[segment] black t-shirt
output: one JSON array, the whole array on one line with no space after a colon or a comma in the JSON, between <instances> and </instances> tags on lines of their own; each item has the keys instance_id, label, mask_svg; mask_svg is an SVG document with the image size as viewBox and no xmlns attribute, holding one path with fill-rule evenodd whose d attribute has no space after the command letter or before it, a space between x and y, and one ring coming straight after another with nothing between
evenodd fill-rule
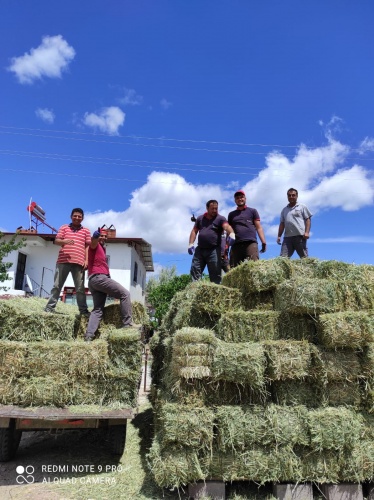
<instances>
[{"instance_id":1,"label":"black t-shirt","mask_svg":"<svg viewBox=\"0 0 374 500\"><path fill-rule=\"evenodd\" d=\"M256 220L261 220L257 210L253 208L247 207L242 210L235 210L229 213L228 218L228 222L233 229L236 237L235 244L246 241L257 241L257 231L254 222Z\"/></svg>"},{"instance_id":2,"label":"black t-shirt","mask_svg":"<svg viewBox=\"0 0 374 500\"><path fill-rule=\"evenodd\" d=\"M221 236L223 232L223 224L227 222L226 218L218 214L215 218L211 219L207 219L206 214L198 216L194 227L198 230L198 246L201 248L208 248L206 249L214 248L221 245Z\"/></svg>"}]
</instances>

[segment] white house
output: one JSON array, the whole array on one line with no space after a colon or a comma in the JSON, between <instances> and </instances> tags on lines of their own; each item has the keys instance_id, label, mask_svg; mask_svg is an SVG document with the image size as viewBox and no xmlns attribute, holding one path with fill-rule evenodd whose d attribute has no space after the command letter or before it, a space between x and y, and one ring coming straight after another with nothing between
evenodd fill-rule
<instances>
[{"instance_id":1,"label":"white house","mask_svg":"<svg viewBox=\"0 0 374 500\"><path fill-rule=\"evenodd\" d=\"M0 285L6 287L7 291L0 291L0 293L15 294L24 294L31 291L34 296L47 297L53 285L55 265L60 247L54 245L56 234L44 234L34 231L21 231L17 239L25 238L25 246L9 254L3 261L12 263L8 272L9 280ZM140 302L144 304L145 298L146 272L154 272L151 244L140 238L121 238L115 237L107 239L107 254L111 277L130 291L131 300ZM70 274L64 288L67 303L71 299L74 285ZM8 242L15 233L4 233L4 240ZM85 284L88 288L87 276Z\"/></svg>"}]
</instances>

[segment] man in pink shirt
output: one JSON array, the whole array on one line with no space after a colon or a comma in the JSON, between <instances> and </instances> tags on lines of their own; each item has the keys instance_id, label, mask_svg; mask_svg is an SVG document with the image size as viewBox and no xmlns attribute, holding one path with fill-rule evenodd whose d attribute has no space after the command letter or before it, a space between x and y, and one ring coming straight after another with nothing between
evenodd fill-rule
<instances>
[{"instance_id":1,"label":"man in pink shirt","mask_svg":"<svg viewBox=\"0 0 374 500\"><path fill-rule=\"evenodd\" d=\"M105 242L107 238L107 234L106 230L102 228L98 228L93 234L88 252L88 264L89 286L92 295L94 307L90 316L85 337L85 341L92 341L99 326L100 321L103 315L107 295L119 299L123 326L121 328L130 328L134 326L132 322L132 311L130 293L121 285L110 277L109 269L106 258Z\"/></svg>"},{"instance_id":2,"label":"man in pink shirt","mask_svg":"<svg viewBox=\"0 0 374 500\"><path fill-rule=\"evenodd\" d=\"M57 260L54 281L54 285L51 291L51 295L45 308L45 312L51 313L55 313L55 308L60 296L61 290L70 272L73 279L76 292L76 298L79 311L82 315L89 316L87 306L84 282L85 273L88 263L88 247L91 241L90 233L89 229L82 226L82 222L85 214L81 208L74 208L71 213L71 223L61 226L55 238L54 244L61 247Z\"/></svg>"}]
</instances>

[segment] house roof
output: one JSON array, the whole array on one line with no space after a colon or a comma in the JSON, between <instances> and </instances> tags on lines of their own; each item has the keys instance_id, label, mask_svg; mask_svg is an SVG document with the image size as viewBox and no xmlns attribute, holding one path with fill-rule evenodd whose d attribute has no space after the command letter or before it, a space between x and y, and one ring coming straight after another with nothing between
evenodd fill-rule
<instances>
[{"instance_id":1,"label":"house roof","mask_svg":"<svg viewBox=\"0 0 374 500\"><path fill-rule=\"evenodd\" d=\"M134 247L136 251L142 260L145 266L147 272L154 272L153 258L152 255L152 246L148 242L141 238L125 238L117 237L115 238L108 238L106 242L116 244L120 243L125 244L131 247ZM46 241L54 241L56 237L56 234L46 233L41 233L34 231L20 230L20 236L24 237L33 241L35 246L37 243L37 239L40 238ZM4 233L3 234L12 236L16 233Z\"/></svg>"}]
</instances>

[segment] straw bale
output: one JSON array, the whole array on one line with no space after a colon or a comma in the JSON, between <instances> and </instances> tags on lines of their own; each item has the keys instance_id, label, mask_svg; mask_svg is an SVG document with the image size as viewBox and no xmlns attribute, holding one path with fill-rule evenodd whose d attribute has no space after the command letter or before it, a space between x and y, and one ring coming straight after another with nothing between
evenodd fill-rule
<instances>
[{"instance_id":1,"label":"straw bale","mask_svg":"<svg viewBox=\"0 0 374 500\"><path fill-rule=\"evenodd\" d=\"M308 378L305 380L291 380L275 382L272 385L272 399L276 404L291 406L304 405L309 408L320 407L322 394L320 386L315 383L312 379Z\"/></svg>"},{"instance_id":2,"label":"straw bale","mask_svg":"<svg viewBox=\"0 0 374 500\"><path fill-rule=\"evenodd\" d=\"M251 386L254 389L260 389L264 387L265 380L264 375L265 375L266 361L263 346L259 343L230 343L219 341L216 350L212 367L212 375L215 380L223 380L231 382L237 382Z\"/></svg>"},{"instance_id":3,"label":"straw bale","mask_svg":"<svg viewBox=\"0 0 374 500\"><path fill-rule=\"evenodd\" d=\"M374 383L374 343L370 343L364 350L362 356L363 375L370 381Z\"/></svg>"},{"instance_id":4,"label":"straw bale","mask_svg":"<svg viewBox=\"0 0 374 500\"><path fill-rule=\"evenodd\" d=\"M361 402L361 393L360 386L358 382L351 382L347 381L341 382L330 382L325 385L322 390L321 405L326 406L341 406L343 405L348 406L359 407Z\"/></svg>"},{"instance_id":5,"label":"straw bale","mask_svg":"<svg viewBox=\"0 0 374 500\"><path fill-rule=\"evenodd\" d=\"M320 451L328 449L332 450L341 451L348 448L352 448L360 441L361 437L364 433L365 427L365 421L361 414L351 409L342 406L336 407L319 408L314 410L310 410L307 417L309 430L311 437L311 447L316 451Z\"/></svg>"},{"instance_id":6,"label":"straw bale","mask_svg":"<svg viewBox=\"0 0 374 500\"><path fill-rule=\"evenodd\" d=\"M63 340L73 340L82 329L80 324L82 320L76 308L59 301L56 307L56 314L45 313L44 310L46 303L44 299L38 298L28 298L18 297L10 300L0 300L0 338L15 341ZM88 320L84 319L85 325Z\"/></svg>"},{"instance_id":7,"label":"straw bale","mask_svg":"<svg viewBox=\"0 0 374 500\"><path fill-rule=\"evenodd\" d=\"M305 341L276 340L272 341L265 341L262 343L267 357L267 376L272 380L276 380L299 379L304 378L309 375L311 364L311 348L309 343Z\"/></svg>"},{"instance_id":8,"label":"straw bale","mask_svg":"<svg viewBox=\"0 0 374 500\"><path fill-rule=\"evenodd\" d=\"M317 321L318 341L322 346L333 348L345 347L354 348L360 348L374 341L374 313L371 311L349 311L347 312L340 312L320 315Z\"/></svg>"},{"instance_id":9,"label":"straw bale","mask_svg":"<svg viewBox=\"0 0 374 500\"><path fill-rule=\"evenodd\" d=\"M341 475L342 458L340 454L333 450L315 451L311 451L310 448L305 447L295 448L295 452L300 459L302 482L309 481L319 483L337 483L342 480Z\"/></svg>"},{"instance_id":10,"label":"straw bale","mask_svg":"<svg viewBox=\"0 0 374 500\"><path fill-rule=\"evenodd\" d=\"M277 339L279 335L278 325L280 312L270 311L229 311L219 319L217 327L217 337L222 340L228 342L244 342Z\"/></svg>"},{"instance_id":11,"label":"straw bale","mask_svg":"<svg viewBox=\"0 0 374 500\"><path fill-rule=\"evenodd\" d=\"M373 439L369 440L364 439L356 443L346 456L346 459L342 467L342 481L349 482L361 483L366 481L370 482L374 482L374 443Z\"/></svg>"},{"instance_id":12,"label":"straw bale","mask_svg":"<svg viewBox=\"0 0 374 500\"><path fill-rule=\"evenodd\" d=\"M183 485L197 481L206 479L208 475L208 469L206 464L204 468L204 461L199 460L199 456L194 450L188 449L176 449L172 447L165 449L161 449L158 439L154 439L148 457L149 464L151 471L158 486L162 488L178 488Z\"/></svg>"},{"instance_id":13,"label":"straw bale","mask_svg":"<svg viewBox=\"0 0 374 500\"><path fill-rule=\"evenodd\" d=\"M213 442L213 433L214 413L212 409L204 407L196 407L194 404L189 406L172 403L163 403L157 407L156 417L156 427L157 437L163 449L169 446L173 446L177 448L189 447L195 450L205 449L210 450Z\"/></svg>"},{"instance_id":14,"label":"straw bale","mask_svg":"<svg viewBox=\"0 0 374 500\"><path fill-rule=\"evenodd\" d=\"M297 406L289 407L271 404L265 408L265 414L267 425L262 441L263 445L270 444L275 444L279 446L309 445L310 439L307 424L308 409L304 406Z\"/></svg>"},{"instance_id":15,"label":"straw bale","mask_svg":"<svg viewBox=\"0 0 374 500\"><path fill-rule=\"evenodd\" d=\"M263 291L255 293L245 294L243 293L242 299L243 309L246 310L263 310L270 311L275 309L275 290L270 290L266 291Z\"/></svg>"},{"instance_id":16,"label":"straw bale","mask_svg":"<svg viewBox=\"0 0 374 500\"><path fill-rule=\"evenodd\" d=\"M286 311L279 314L279 323L278 327L279 331L279 338L283 339L306 340L310 342L314 342L316 337L316 322L314 317L310 315L293 315ZM299 260L305 260L304 258Z\"/></svg>"},{"instance_id":17,"label":"straw bale","mask_svg":"<svg viewBox=\"0 0 374 500\"><path fill-rule=\"evenodd\" d=\"M325 261L320 261L316 269L316 278L326 278L341 281L347 281L374 282L374 266L370 265L359 265L333 260L329 260Z\"/></svg>"},{"instance_id":18,"label":"straw bale","mask_svg":"<svg viewBox=\"0 0 374 500\"><path fill-rule=\"evenodd\" d=\"M361 365L359 357L355 351L346 349L336 349L338 350L327 349L318 346L314 346L312 353L313 361L313 374L320 383L333 382L342 382L346 381L351 382L357 381L361 373Z\"/></svg>"},{"instance_id":19,"label":"straw bale","mask_svg":"<svg viewBox=\"0 0 374 500\"><path fill-rule=\"evenodd\" d=\"M97 384L98 388L97 393L97 402L100 404L109 405L113 405L117 403L133 407L137 407L137 398L141 380L141 365L137 369L119 370L114 369L107 373L104 379L100 379Z\"/></svg>"},{"instance_id":20,"label":"straw bale","mask_svg":"<svg viewBox=\"0 0 374 500\"><path fill-rule=\"evenodd\" d=\"M321 262L318 258L309 257L308 258L298 259L294 259L290 261L291 265L291 273L289 277L291 279L312 279L321 277L318 272L319 267Z\"/></svg>"},{"instance_id":21,"label":"straw bale","mask_svg":"<svg viewBox=\"0 0 374 500\"><path fill-rule=\"evenodd\" d=\"M287 311L294 314L308 314L315 315L324 313L335 312L344 309L344 302L337 282L325 280L309 279L302 280L300 279L288 280L277 287L275 295L275 309L282 311Z\"/></svg>"},{"instance_id":22,"label":"straw bale","mask_svg":"<svg viewBox=\"0 0 374 500\"><path fill-rule=\"evenodd\" d=\"M141 335L139 329L125 329L121 328L116 330L112 330L107 336L109 358L114 367L122 369L134 368L138 367L141 363L142 346L141 339Z\"/></svg>"},{"instance_id":23,"label":"straw bale","mask_svg":"<svg viewBox=\"0 0 374 500\"><path fill-rule=\"evenodd\" d=\"M24 342L12 342L8 340L0 340L0 374L1 378L13 378L17 376L24 371L26 363L27 349L27 344Z\"/></svg>"},{"instance_id":24,"label":"straw bale","mask_svg":"<svg viewBox=\"0 0 374 500\"><path fill-rule=\"evenodd\" d=\"M224 276L222 280L223 285L238 289L242 291L244 296L257 292L272 290L279 284L290 277L291 269L291 265L289 259L279 258L274 259L253 261L246 261L236 267Z\"/></svg>"},{"instance_id":25,"label":"straw bale","mask_svg":"<svg viewBox=\"0 0 374 500\"><path fill-rule=\"evenodd\" d=\"M106 305L104 309L103 320L106 325L112 325L120 329L123 325L119 301L116 302ZM145 308L140 302L135 301L131 303L132 307L132 319L135 324L149 324L149 318Z\"/></svg>"},{"instance_id":26,"label":"straw bale","mask_svg":"<svg viewBox=\"0 0 374 500\"><path fill-rule=\"evenodd\" d=\"M300 459L293 452L291 447L255 447L240 454L225 453L227 454L216 453L212 456L210 468L210 475L213 477L219 477L226 481L232 481L245 480L253 481L259 484L263 484L267 482L292 481L297 482L300 478Z\"/></svg>"}]
</instances>

